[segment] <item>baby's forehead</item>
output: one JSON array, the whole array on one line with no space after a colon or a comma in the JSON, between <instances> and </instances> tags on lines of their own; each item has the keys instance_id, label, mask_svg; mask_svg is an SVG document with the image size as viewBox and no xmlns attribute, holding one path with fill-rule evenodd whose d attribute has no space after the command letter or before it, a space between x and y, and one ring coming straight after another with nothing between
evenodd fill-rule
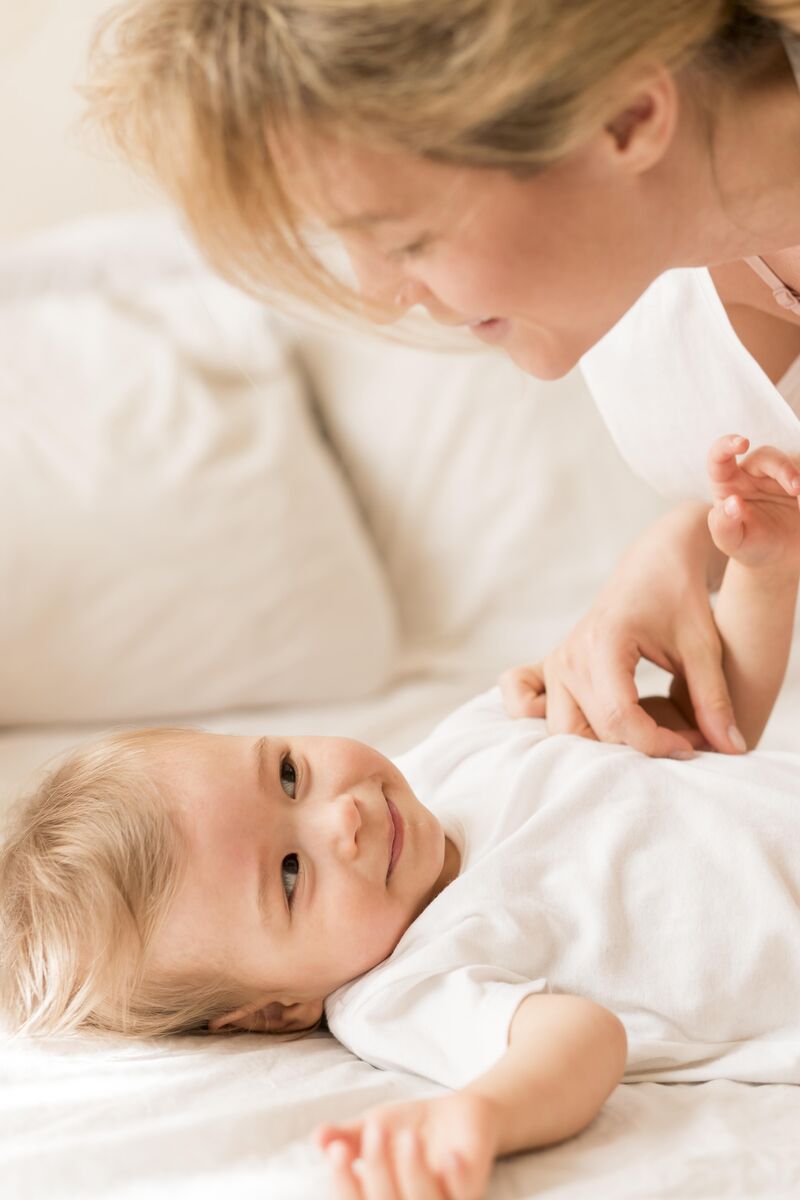
<instances>
[{"instance_id":1,"label":"baby's forehead","mask_svg":"<svg viewBox=\"0 0 800 1200\"><path fill-rule=\"evenodd\" d=\"M170 789L185 795L186 791L240 785L248 787L261 785L272 776L278 776L290 765L301 771L308 766L317 779L346 774L369 776L378 773L392 773L391 761L367 742L336 734L239 733L198 728L172 730L169 736L155 737L147 746L147 756L159 781Z\"/></svg>"}]
</instances>

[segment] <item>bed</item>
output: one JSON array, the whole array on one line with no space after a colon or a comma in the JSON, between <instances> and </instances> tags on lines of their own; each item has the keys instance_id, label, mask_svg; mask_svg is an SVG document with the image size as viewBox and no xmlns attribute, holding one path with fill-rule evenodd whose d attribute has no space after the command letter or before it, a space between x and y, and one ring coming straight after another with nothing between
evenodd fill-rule
<instances>
[{"instance_id":1,"label":"bed","mask_svg":"<svg viewBox=\"0 0 800 1200\"><path fill-rule=\"evenodd\" d=\"M502 667L539 656L571 627L628 541L665 505L621 463L578 376L540 385L490 353L416 348L279 315L212 278L167 213L97 219L45 232L4 253L0 262L0 497L3 503L0 722L0 805L7 807L45 761L97 730L133 724L190 723L225 732L337 733L362 738L390 755L403 752L454 706L491 684ZM0 1191L13 1200L106 1197L116 1200L315 1198L327 1195L325 1164L308 1137L318 1122L349 1117L378 1102L434 1093L437 1087L415 1076L379 1071L357 1060L325 1033L280 1046L259 1035L193 1036L135 1043L108 1035L37 1042L16 1039L0 1034ZM698 1085L633 1084L619 1087L591 1128L566 1145L501 1161L492 1176L490 1200L674 1197L794 1197L800 1194L800 1088L716 1082ZM800 662L796 655L763 745L798 749ZM663 684L658 672L643 670L642 684Z\"/></svg>"}]
</instances>

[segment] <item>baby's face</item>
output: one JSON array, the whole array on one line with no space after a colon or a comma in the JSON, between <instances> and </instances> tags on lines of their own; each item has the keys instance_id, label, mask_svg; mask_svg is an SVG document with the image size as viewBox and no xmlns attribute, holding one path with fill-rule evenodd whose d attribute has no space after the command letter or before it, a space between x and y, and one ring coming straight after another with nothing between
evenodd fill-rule
<instances>
[{"instance_id":1,"label":"baby's face","mask_svg":"<svg viewBox=\"0 0 800 1200\"><path fill-rule=\"evenodd\" d=\"M360 742L332 737L243 737L196 733L159 756L159 773L174 800L188 846L187 870L155 944L156 967L219 969L245 986L269 988L276 996L300 1000L321 999L388 956L408 926L453 876L456 852L435 816L418 801L401 773L381 754ZM401 851L389 870L392 845Z\"/></svg>"}]
</instances>

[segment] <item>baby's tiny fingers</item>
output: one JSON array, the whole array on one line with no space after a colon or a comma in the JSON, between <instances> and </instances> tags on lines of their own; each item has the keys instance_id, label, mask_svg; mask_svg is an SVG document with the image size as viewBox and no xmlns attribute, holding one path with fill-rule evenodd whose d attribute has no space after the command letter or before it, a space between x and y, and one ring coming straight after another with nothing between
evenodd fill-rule
<instances>
[{"instance_id":1,"label":"baby's tiny fingers","mask_svg":"<svg viewBox=\"0 0 800 1200\"><path fill-rule=\"evenodd\" d=\"M716 439L710 448L707 457L707 471L713 483L724 483L729 481L737 471L736 457L746 452L750 444L748 439L738 434L724 436Z\"/></svg>"},{"instance_id":2,"label":"baby's tiny fingers","mask_svg":"<svg viewBox=\"0 0 800 1200\"><path fill-rule=\"evenodd\" d=\"M364 1200L362 1190L359 1182L353 1174L354 1163L352 1153L346 1144L340 1141L330 1143L326 1151L326 1157L333 1173L334 1193L334 1200Z\"/></svg>"},{"instance_id":3,"label":"baby's tiny fingers","mask_svg":"<svg viewBox=\"0 0 800 1200\"><path fill-rule=\"evenodd\" d=\"M753 452L743 464L744 468L751 474L757 473L773 480L790 495L797 495L800 491L800 471L797 465L790 456L772 446L762 446Z\"/></svg>"},{"instance_id":4,"label":"baby's tiny fingers","mask_svg":"<svg viewBox=\"0 0 800 1200\"><path fill-rule=\"evenodd\" d=\"M448 1156L446 1175L449 1189L448 1194L449 1200L470 1200L477 1195L474 1184L470 1179L468 1168L463 1158L455 1152L451 1152ZM482 1188L479 1194L483 1194Z\"/></svg>"},{"instance_id":5,"label":"baby's tiny fingers","mask_svg":"<svg viewBox=\"0 0 800 1200\"><path fill-rule=\"evenodd\" d=\"M400 1130L394 1140L395 1162L395 1170L399 1188L399 1194L402 1200L444 1200L445 1196L427 1164L419 1137L415 1131L410 1129Z\"/></svg>"},{"instance_id":6,"label":"baby's tiny fingers","mask_svg":"<svg viewBox=\"0 0 800 1200\"><path fill-rule=\"evenodd\" d=\"M716 503L708 514L708 526L714 543L721 552L729 557L735 554L740 548L745 535L744 521L744 503L739 496L731 495L722 502Z\"/></svg>"},{"instance_id":7,"label":"baby's tiny fingers","mask_svg":"<svg viewBox=\"0 0 800 1200\"><path fill-rule=\"evenodd\" d=\"M396 1200L397 1194L386 1146L386 1131L377 1121L369 1119L365 1124L362 1145L362 1156L353 1166L358 1175L366 1200Z\"/></svg>"},{"instance_id":8,"label":"baby's tiny fingers","mask_svg":"<svg viewBox=\"0 0 800 1200\"><path fill-rule=\"evenodd\" d=\"M353 1154L357 1153L360 1143L360 1132L357 1125L347 1126L340 1126L324 1123L314 1129L312 1136L315 1142L322 1150L326 1150L335 1140L349 1147Z\"/></svg>"}]
</instances>

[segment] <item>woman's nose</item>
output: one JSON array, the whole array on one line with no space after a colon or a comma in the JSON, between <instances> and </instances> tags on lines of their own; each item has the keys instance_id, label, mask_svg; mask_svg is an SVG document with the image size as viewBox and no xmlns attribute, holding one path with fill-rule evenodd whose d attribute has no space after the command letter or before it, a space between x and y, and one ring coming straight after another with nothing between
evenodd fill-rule
<instances>
[{"instance_id":1,"label":"woman's nose","mask_svg":"<svg viewBox=\"0 0 800 1200\"><path fill-rule=\"evenodd\" d=\"M362 297L383 311L371 314L371 319L378 323L390 323L400 319L410 307L423 301L424 296L428 294L424 285L415 280L404 278L401 270L378 255L348 248L348 254Z\"/></svg>"},{"instance_id":2,"label":"woman's nose","mask_svg":"<svg viewBox=\"0 0 800 1200\"><path fill-rule=\"evenodd\" d=\"M405 279L400 285L394 296L394 304L404 312L415 305L422 304L431 294L428 288L419 281L414 279Z\"/></svg>"}]
</instances>

